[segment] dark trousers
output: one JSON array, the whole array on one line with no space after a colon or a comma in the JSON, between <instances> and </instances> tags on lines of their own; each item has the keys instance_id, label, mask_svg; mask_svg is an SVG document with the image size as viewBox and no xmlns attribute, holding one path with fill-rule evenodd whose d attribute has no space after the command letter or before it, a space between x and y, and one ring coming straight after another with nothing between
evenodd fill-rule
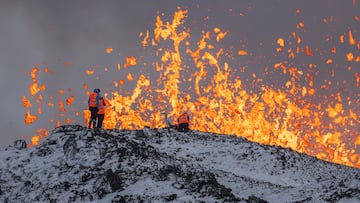
<instances>
[{"instance_id":1,"label":"dark trousers","mask_svg":"<svg viewBox=\"0 0 360 203\"><path fill-rule=\"evenodd\" d=\"M89 107L90 112L91 114L89 123L88 128L91 128L91 124L94 124L92 125L94 129L95 126L96 128L96 124L97 116L98 108L96 107Z\"/></svg>"},{"instance_id":2,"label":"dark trousers","mask_svg":"<svg viewBox=\"0 0 360 203\"><path fill-rule=\"evenodd\" d=\"M178 130L178 131L183 132L188 132L189 130L189 124L187 123L181 123L180 125L179 123Z\"/></svg>"},{"instance_id":3,"label":"dark trousers","mask_svg":"<svg viewBox=\"0 0 360 203\"><path fill-rule=\"evenodd\" d=\"M102 126L104 118L104 114L98 114L98 121L97 126L98 128L102 128Z\"/></svg>"}]
</instances>

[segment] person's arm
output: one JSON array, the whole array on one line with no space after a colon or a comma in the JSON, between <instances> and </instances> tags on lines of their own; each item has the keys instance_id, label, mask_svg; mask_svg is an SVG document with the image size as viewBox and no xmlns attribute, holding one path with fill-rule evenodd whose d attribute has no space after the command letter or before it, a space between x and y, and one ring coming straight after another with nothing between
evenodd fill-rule
<instances>
[{"instance_id":1,"label":"person's arm","mask_svg":"<svg viewBox=\"0 0 360 203\"><path fill-rule=\"evenodd\" d=\"M99 101L101 96L99 95L101 94L97 94L96 101L96 107L99 108Z\"/></svg>"}]
</instances>

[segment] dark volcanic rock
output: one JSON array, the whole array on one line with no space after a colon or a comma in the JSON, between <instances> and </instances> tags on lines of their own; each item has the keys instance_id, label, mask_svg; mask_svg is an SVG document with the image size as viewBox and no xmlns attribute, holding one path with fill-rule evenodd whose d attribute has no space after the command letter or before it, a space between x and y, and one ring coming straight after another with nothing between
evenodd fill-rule
<instances>
[{"instance_id":1,"label":"dark volcanic rock","mask_svg":"<svg viewBox=\"0 0 360 203\"><path fill-rule=\"evenodd\" d=\"M27 144L25 140L21 139L19 140L15 140L14 143L14 147L17 149L22 150L20 149L25 149Z\"/></svg>"},{"instance_id":2,"label":"dark volcanic rock","mask_svg":"<svg viewBox=\"0 0 360 203\"><path fill-rule=\"evenodd\" d=\"M122 182L121 178L110 169L108 169L105 174L106 178L110 185L113 192L118 190L122 188Z\"/></svg>"},{"instance_id":3,"label":"dark volcanic rock","mask_svg":"<svg viewBox=\"0 0 360 203\"><path fill-rule=\"evenodd\" d=\"M360 198L360 185L359 170L318 160L316 158L278 147L266 146L250 142L243 138L194 131L186 133L180 133L173 129L146 129L134 131L112 129L107 131L90 129L77 125L65 125L55 129L40 146L28 149L23 148L25 142L21 141L0 154L0 202L167 202L313 202L335 202L345 198Z\"/></svg>"}]
</instances>

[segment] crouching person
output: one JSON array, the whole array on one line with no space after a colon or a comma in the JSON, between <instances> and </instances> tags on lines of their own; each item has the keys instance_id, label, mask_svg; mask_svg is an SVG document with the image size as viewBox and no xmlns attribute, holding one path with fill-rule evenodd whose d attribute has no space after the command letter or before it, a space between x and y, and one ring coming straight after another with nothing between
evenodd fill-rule
<instances>
[{"instance_id":1,"label":"crouching person","mask_svg":"<svg viewBox=\"0 0 360 203\"><path fill-rule=\"evenodd\" d=\"M179 116L178 119L178 131L181 132L188 132L189 130L189 114L186 112L185 112Z\"/></svg>"}]
</instances>

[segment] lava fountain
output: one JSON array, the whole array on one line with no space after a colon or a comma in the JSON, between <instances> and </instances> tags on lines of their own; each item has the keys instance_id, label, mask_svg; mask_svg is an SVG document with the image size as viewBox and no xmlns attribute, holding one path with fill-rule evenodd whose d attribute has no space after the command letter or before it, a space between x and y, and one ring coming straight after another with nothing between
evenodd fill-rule
<instances>
[{"instance_id":1,"label":"lava fountain","mask_svg":"<svg viewBox=\"0 0 360 203\"><path fill-rule=\"evenodd\" d=\"M305 33L305 22L298 22L295 26L295 30L286 37L275 37L273 60L267 60L263 73L252 73L247 68L241 67L234 61L249 57L256 57L256 53L243 49L228 49L222 44L222 40L230 39L229 32L216 27L193 34L186 25L188 10L178 9L171 20L166 21L163 14L156 17L154 29L139 35L143 49L151 53L152 62L145 61L146 56L127 56L124 64L118 64L117 72L127 75L127 80L113 81L113 91L106 92L107 107L105 115L104 128L139 129L148 126L155 128L165 127L165 113L174 118L184 111L190 112L191 118L190 128L194 130L241 136L255 142L289 148L329 161L360 168L359 147L360 143L359 124L359 95L358 91L350 96L343 91L329 91L338 84L332 84L331 78L335 78L335 71L326 69L330 75L328 80L320 83L317 78L323 69L311 60L318 57L328 65L334 64L334 59L338 53L335 45L325 52L314 48L302 40L301 35ZM33 124L41 114L42 103L55 108L54 102L44 101L40 93L46 90L46 85L38 84L37 75L41 71L35 66L30 72L32 83L30 87L30 97L23 96L26 124ZM73 123L73 118L65 118L66 109L71 107L76 95L70 92L66 99L56 101L63 121L54 122L54 126ZM360 50L360 43L355 38L351 30L340 36L338 42ZM360 74L348 65L344 70L353 72L353 78L347 81L357 90L360 84ZM39 129L32 139L32 145L36 145L49 133L44 129ZM346 53L345 57L348 63L355 64L360 62L360 58L356 51ZM89 118L89 111L76 110L76 116L83 115L85 126ZM136 69L138 65L146 67L145 73L132 74L128 69ZM122 87L131 80L135 84L130 91L124 91ZM34 101L37 105L37 113L30 114ZM89 76L94 74L94 70L86 70L85 74ZM106 54L112 54L113 48L106 48ZM83 89L89 95L88 85L84 84ZM245 79L241 76L246 74L252 77ZM324 23L329 23L330 19L324 19ZM304 59L308 62L299 63ZM299 9L296 14L302 13Z\"/></svg>"}]
</instances>

